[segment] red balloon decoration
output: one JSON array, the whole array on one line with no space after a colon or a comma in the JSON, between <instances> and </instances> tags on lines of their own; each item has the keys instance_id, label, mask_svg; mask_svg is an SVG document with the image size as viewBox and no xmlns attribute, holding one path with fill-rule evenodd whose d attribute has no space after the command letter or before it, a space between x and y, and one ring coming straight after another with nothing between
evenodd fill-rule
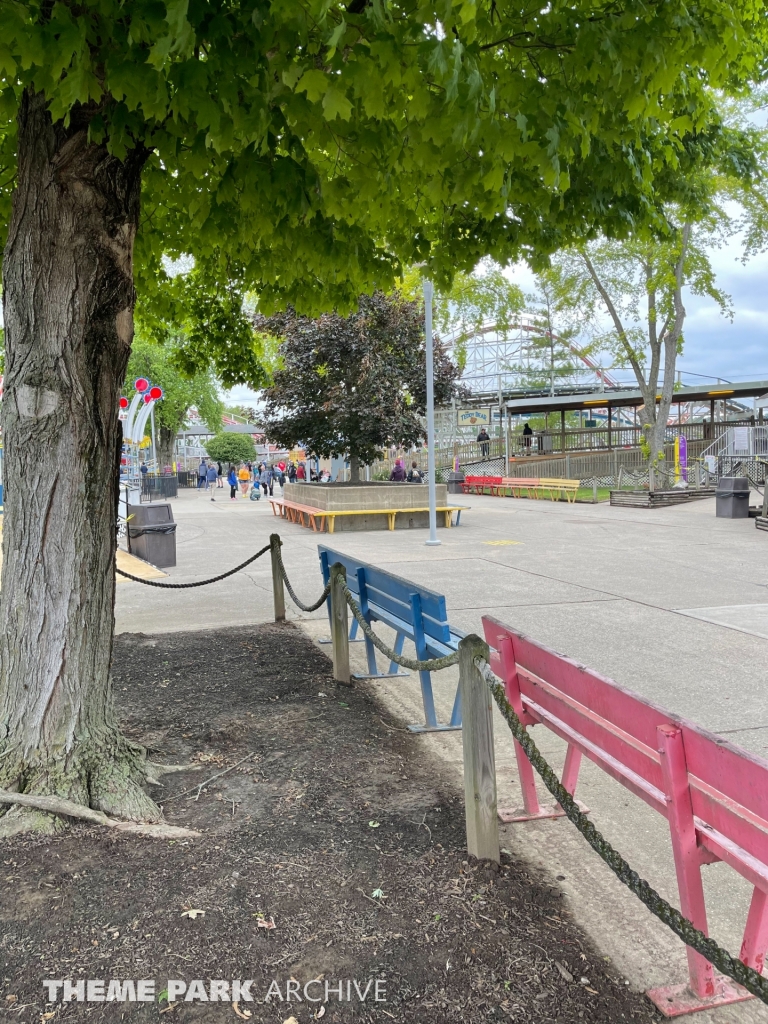
<instances>
[{"instance_id":1,"label":"red balloon decoration","mask_svg":"<svg viewBox=\"0 0 768 1024\"><path fill-rule=\"evenodd\" d=\"M119 401L119 405L121 409L127 409L129 406L129 400L125 397L120 397Z\"/></svg>"},{"instance_id":2,"label":"red balloon decoration","mask_svg":"<svg viewBox=\"0 0 768 1024\"><path fill-rule=\"evenodd\" d=\"M148 392L144 394L143 395L143 401L147 404L148 404L153 400Z\"/></svg>"},{"instance_id":3,"label":"red balloon decoration","mask_svg":"<svg viewBox=\"0 0 768 1024\"><path fill-rule=\"evenodd\" d=\"M163 390L158 386L153 386L149 392L150 398L154 400L160 400L163 396Z\"/></svg>"},{"instance_id":4,"label":"red balloon decoration","mask_svg":"<svg viewBox=\"0 0 768 1024\"><path fill-rule=\"evenodd\" d=\"M149 381L145 378L138 378L135 382L135 388L138 392L143 393L149 388Z\"/></svg>"}]
</instances>

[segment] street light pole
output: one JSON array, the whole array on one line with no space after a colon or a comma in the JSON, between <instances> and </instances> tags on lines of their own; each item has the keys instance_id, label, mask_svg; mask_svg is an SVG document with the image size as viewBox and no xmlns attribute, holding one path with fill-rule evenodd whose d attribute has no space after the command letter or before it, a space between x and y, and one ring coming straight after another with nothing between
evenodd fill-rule
<instances>
[{"instance_id":1,"label":"street light pole","mask_svg":"<svg viewBox=\"0 0 768 1024\"><path fill-rule=\"evenodd\" d=\"M432 317L433 283L425 278L423 285L425 307L426 361L427 423L429 512L429 538L425 544L433 546L441 544L436 535L437 520L436 515L436 482L435 478L436 470L435 447L434 408L434 369Z\"/></svg>"},{"instance_id":2,"label":"street light pole","mask_svg":"<svg viewBox=\"0 0 768 1024\"><path fill-rule=\"evenodd\" d=\"M153 456L155 464L155 474L159 475L159 463L157 450L155 429L154 410L154 402L150 411L151 425L151 432Z\"/></svg>"}]
</instances>

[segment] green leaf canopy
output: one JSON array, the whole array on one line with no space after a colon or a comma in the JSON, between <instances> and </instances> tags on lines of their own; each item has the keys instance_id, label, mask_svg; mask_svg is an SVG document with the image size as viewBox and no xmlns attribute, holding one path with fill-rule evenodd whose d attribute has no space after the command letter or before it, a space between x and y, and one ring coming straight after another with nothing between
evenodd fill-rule
<instances>
[{"instance_id":1,"label":"green leaf canopy","mask_svg":"<svg viewBox=\"0 0 768 1024\"><path fill-rule=\"evenodd\" d=\"M253 438L248 434L223 432L218 434L205 443L205 448L210 458L223 463L238 463L252 461L256 454Z\"/></svg>"},{"instance_id":2,"label":"green leaf canopy","mask_svg":"<svg viewBox=\"0 0 768 1024\"><path fill-rule=\"evenodd\" d=\"M257 319L257 329L281 337L282 368L275 372L272 385L265 391L266 407L265 432L271 440L288 448L301 444L322 457L344 456L363 464L372 462L387 444L410 446L424 437L426 358L423 309L419 303L378 293L360 298L358 311L346 317L331 313L314 320L289 313ZM457 389L458 369L450 360L438 339L434 351L435 399L438 404L449 402Z\"/></svg>"},{"instance_id":3,"label":"green leaf canopy","mask_svg":"<svg viewBox=\"0 0 768 1024\"><path fill-rule=\"evenodd\" d=\"M145 154L142 222L136 251L139 291L148 298L165 284L162 252L236 261L244 280L259 292L262 309L290 301L300 311L354 306L358 293L392 285L402 262L427 261L438 284L488 254L500 261L543 254L601 227L615 234L658 217L659 190L673 191L673 173L706 158L721 129L709 93L761 74L765 37L764 4L753 0L606 4L599 0L555 0L547 5L463 0L356 0L348 5L321 0L30 0L0 5L0 116L5 118L2 151L5 220L14 176L14 118L22 89L44 91L53 119L73 119L117 155Z\"/></svg>"}]
</instances>

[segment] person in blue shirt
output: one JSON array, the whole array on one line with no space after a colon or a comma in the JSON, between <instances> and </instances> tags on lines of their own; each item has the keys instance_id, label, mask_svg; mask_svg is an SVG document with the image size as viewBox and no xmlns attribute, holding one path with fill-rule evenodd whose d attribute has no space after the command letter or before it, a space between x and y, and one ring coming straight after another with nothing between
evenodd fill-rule
<instances>
[{"instance_id":1,"label":"person in blue shirt","mask_svg":"<svg viewBox=\"0 0 768 1024\"><path fill-rule=\"evenodd\" d=\"M237 475L234 467L231 463L229 470L227 481L230 487L230 500L236 500L237 496Z\"/></svg>"},{"instance_id":2,"label":"person in blue shirt","mask_svg":"<svg viewBox=\"0 0 768 1024\"><path fill-rule=\"evenodd\" d=\"M217 466L213 463L211 463L208 468L206 478L206 489L215 489L218 475ZM212 493L210 501L216 501Z\"/></svg>"},{"instance_id":3,"label":"person in blue shirt","mask_svg":"<svg viewBox=\"0 0 768 1024\"><path fill-rule=\"evenodd\" d=\"M273 490L273 477L272 470L263 463L259 477L259 481L264 491L265 497L268 493L272 496Z\"/></svg>"}]
</instances>

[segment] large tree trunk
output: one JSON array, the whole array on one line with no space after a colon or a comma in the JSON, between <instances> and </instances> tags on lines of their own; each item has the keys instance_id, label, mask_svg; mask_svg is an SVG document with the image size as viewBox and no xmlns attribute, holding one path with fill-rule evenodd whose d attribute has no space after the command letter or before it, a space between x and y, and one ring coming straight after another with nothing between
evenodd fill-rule
<instances>
[{"instance_id":1,"label":"large tree trunk","mask_svg":"<svg viewBox=\"0 0 768 1024\"><path fill-rule=\"evenodd\" d=\"M119 454L118 398L133 335L132 250L139 217L140 176L147 151L137 148L122 162L88 139L88 110L75 110L69 126L52 123L41 94L25 93L19 110L18 177L3 271L6 361L2 408L6 491L0 607L0 788L58 795L121 817L158 821L159 811L141 787L143 752L123 739L113 719L109 676L113 634L116 491ZM53 827L52 818L16 808L0 820L0 833L25 827Z\"/></svg>"},{"instance_id":2,"label":"large tree trunk","mask_svg":"<svg viewBox=\"0 0 768 1024\"><path fill-rule=\"evenodd\" d=\"M176 437L176 432L165 426L159 425L157 429L158 449L158 464L155 472L162 473L167 465L172 468L176 453L174 449Z\"/></svg>"},{"instance_id":3,"label":"large tree trunk","mask_svg":"<svg viewBox=\"0 0 768 1024\"><path fill-rule=\"evenodd\" d=\"M360 483L360 459L356 456L350 456L350 483Z\"/></svg>"}]
</instances>

